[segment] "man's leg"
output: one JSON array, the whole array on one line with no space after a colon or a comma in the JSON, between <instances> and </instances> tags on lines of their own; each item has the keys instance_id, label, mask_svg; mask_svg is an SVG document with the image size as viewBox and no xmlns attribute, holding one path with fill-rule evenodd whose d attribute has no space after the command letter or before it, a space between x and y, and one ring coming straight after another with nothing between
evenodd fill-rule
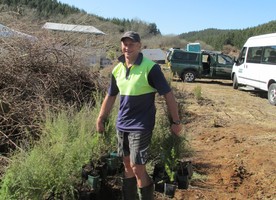
<instances>
[{"instance_id":1,"label":"man's leg","mask_svg":"<svg viewBox=\"0 0 276 200\"><path fill-rule=\"evenodd\" d=\"M130 160L129 156L125 157L124 156L123 161L125 170L122 184L123 200L135 200L137 195L137 181L135 175L132 170L131 166L130 165Z\"/></svg>"},{"instance_id":2,"label":"man's leg","mask_svg":"<svg viewBox=\"0 0 276 200\"><path fill-rule=\"evenodd\" d=\"M129 142L130 156L130 166L132 170L131 170L135 176L137 180L138 191L140 200L153 200L154 185L152 180L148 174L146 170L146 165L148 157L148 148L151 140L152 134L152 132L141 132L139 133L130 133L128 137Z\"/></svg>"},{"instance_id":3,"label":"man's leg","mask_svg":"<svg viewBox=\"0 0 276 200\"><path fill-rule=\"evenodd\" d=\"M133 168L132 168L137 179L138 190L139 198L141 200L153 200L154 187L152 179L149 176L146 170L146 166L144 165L132 165Z\"/></svg>"},{"instance_id":4,"label":"man's leg","mask_svg":"<svg viewBox=\"0 0 276 200\"><path fill-rule=\"evenodd\" d=\"M122 196L123 200L135 200L137 196L137 181L135 176L130 165L129 147L128 140L128 133L124 132L117 131L118 143L118 154L123 157L124 169L125 170L124 173L122 181Z\"/></svg>"},{"instance_id":5,"label":"man's leg","mask_svg":"<svg viewBox=\"0 0 276 200\"><path fill-rule=\"evenodd\" d=\"M135 200L137 196L137 184L136 177L131 177L133 178L123 178L122 187L122 192L123 200Z\"/></svg>"}]
</instances>

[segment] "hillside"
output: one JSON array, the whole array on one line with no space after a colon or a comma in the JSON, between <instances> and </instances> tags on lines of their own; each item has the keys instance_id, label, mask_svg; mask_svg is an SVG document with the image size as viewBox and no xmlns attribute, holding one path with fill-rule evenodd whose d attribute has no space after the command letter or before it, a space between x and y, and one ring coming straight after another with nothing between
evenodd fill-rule
<instances>
[{"instance_id":1,"label":"hillside","mask_svg":"<svg viewBox=\"0 0 276 200\"><path fill-rule=\"evenodd\" d=\"M264 24L253 27L240 30L236 29L237 30L230 30L212 29L208 29L200 31L196 31L180 34L179 37L188 41L192 41L201 40L217 49L224 45L229 45L237 47L240 49L247 39L252 36L263 34L272 33L276 32L276 20L275 20Z\"/></svg>"},{"instance_id":2,"label":"hillside","mask_svg":"<svg viewBox=\"0 0 276 200\"><path fill-rule=\"evenodd\" d=\"M106 33L105 38L105 44L101 48L113 49L115 51L119 51L117 41L122 33L127 30L133 30L139 32L147 48L159 48L166 49L177 46L180 47L184 47L189 42L193 42L197 41L201 42L205 49L212 50L223 50L224 45L229 45L240 49L248 37L261 34L276 32L276 21L271 21L267 23L240 30L224 30L212 28L199 31L194 31L174 36L163 36L154 22L150 23L138 20L128 19L120 19L116 18L110 19L103 16L98 16L93 14L89 14L84 11L66 4L60 3L55 0L34 0L30 1L18 0L11 1L7 0L0 0L0 8L1 12L0 17L0 22L7 26L23 31L34 34L41 29L41 26L48 21L53 22L84 25L91 25Z\"/></svg>"}]
</instances>

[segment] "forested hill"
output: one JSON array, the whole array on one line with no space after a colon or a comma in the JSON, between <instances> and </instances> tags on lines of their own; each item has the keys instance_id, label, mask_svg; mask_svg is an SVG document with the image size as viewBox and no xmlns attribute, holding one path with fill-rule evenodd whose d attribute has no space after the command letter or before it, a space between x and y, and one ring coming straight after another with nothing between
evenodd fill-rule
<instances>
[{"instance_id":1,"label":"forested hill","mask_svg":"<svg viewBox=\"0 0 276 200\"><path fill-rule=\"evenodd\" d=\"M155 23L150 23L138 20L130 19L122 19L114 18L110 19L103 16L99 16L92 14L88 14L84 11L72 6L60 2L56 0L0 0L0 12L4 11L11 10L20 14L20 16L28 14L30 15L27 9L31 9L35 14L35 16L31 15L32 19L27 20L32 21L35 19L42 21L52 20L56 22L65 23L70 23L86 25L92 25L99 28L106 33L110 35L119 35L126 30L134 30L139 32L143 38L151 38L157 36L162 36L160 31ZM175 36L175 43L180 39L189 42L201 41L211 46L215 49L218 50L222 49L223 45L231 45L240 49L246 40L251 36L276 32L276 20L264 24L253 27L242 29L225 30L212 28L199 31L193 31Z\"/></svg>"},{"instance_id":2,"label":"forested hill","mask_svg":"<svg viewBox=\"0 0 276 200\"><path fill-rule=\"evenodd\" d=\"M51 15L61 14L62 15L66 15L80 12L84 12L85 14L85 11L79 9L73 6L71 6L67 4L61 3L56 0L0 0L0 4L6 5L12 8L16 8L16 11L20 11L21 8L25 6L26 7L37 10L37 16L47 17Z\"/></svg>"},{"instance_id":3,"label":"forested hill","mask_svg":"<svg viewBox=\"0 0 276 200\"><path fill-rule=\"evenodd\" d=\"M272 33L276 32L276 20L274 20L267 23L254 27L238 30L239 29L231 30L211 29L207 29L200 31L196 31L180 34L179 37L188 41L196 41L198 40L203 41L208 44L212 46L216 49L218 49L223 45L231 45L240 48L242 47L244 43L249 37L262 34Z\"/></svg>"},{"instance_id":4,"label":"forested hill","mask_svg":"<svg viewBox=\"0 0 276 200\"><path fill-rule=\"evenodd\" d=\"M127 29L134 27L138 27L142 30L138 30L146 36L153 36L160 35L160 31L157 28L156 23L150 23L144 22L140 20L135 20L112 18L113 19L106 18L92 14L89 14L84 11L72 6L60 2L56 0L0 0L0 10L3 11L11 10L21 15L27 9L25 8L35 10L35 14L34 18L37 18L41 20L54 19L58 22L62 22L66 21L69 23L78 23L84 25L89 25L88 22L94 21L99 24L92 24L95 26L105 23L109 24L111 23L116 26L119 33L123 32ZM86 14L86 21L78 22L78 19L71 19L70 14ZM114 33L114 30L111 31Z\"/></svg>"}]
</instances>

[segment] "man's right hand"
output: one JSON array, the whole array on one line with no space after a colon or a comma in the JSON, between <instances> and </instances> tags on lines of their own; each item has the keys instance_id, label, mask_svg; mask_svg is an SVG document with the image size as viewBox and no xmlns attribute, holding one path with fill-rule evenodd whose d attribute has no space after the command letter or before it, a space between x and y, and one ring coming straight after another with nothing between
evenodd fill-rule
<instances>
[{"instance_id":1,"label":"man's right hand","mask_svg":"<svg viewBox=\"0 0 276 200\"><path fill-rule=\"evenodd\" d=\"M175 124L172 124L171 127L171 132L177 136L180 136L181 132L183 127L182 124L177 124L179 125Z\"/></svg>"},{"instance_id":2,"label":"man's right hand","mask_svg":"<svg viewBox=\"0 0 276 200\"><path fill-rule=\"evenodd\" d=\"M104 123L103 119L99 118L97 118L96 124L96 128L97 132L102 133L104 133L105 130Z\"/></svg>"}]
</instances>

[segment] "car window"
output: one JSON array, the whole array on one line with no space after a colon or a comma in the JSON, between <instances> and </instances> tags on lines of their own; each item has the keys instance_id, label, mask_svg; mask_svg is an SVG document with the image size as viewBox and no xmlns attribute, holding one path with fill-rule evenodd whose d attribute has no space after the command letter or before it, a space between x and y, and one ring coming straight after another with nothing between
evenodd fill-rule
<instances>
[{"instance_id":1,"label":"car window","mask_svg":"<svg viewBox=\"0 0 276 200\"><path fill-rule=\"evenodd\" d=\"M198 61L198 54L194 53L178 51L176 52L174 52L172 58L178 60L186 61L190 62L188 61L193 62Z\"/></svg>"},{"instance_id":2,"label":"car window","mask_svg":"<svg viewBox=\"0 0 276 200\"><path fill-rule=\"evenodd\" d=\"M218 55L218 63L221 64L226 64L226 60L220 55Z\"/></svg>"},{"instance_id":3,"label":"car window","mask_svg":"<svg viewBox=\"0 0 276 200\"><path fill-rule=\"evenodd\" d=\"M218 63L223 64L233 64L233 61L231 57L225 55L219 54L218 57Z\"/></svg>"},{"instance_id":4,"label":"car window","mask_svg":"<svg viewBox=\"0 0 276 200\"><path fill-rule=\"evenodd\" d=\"M168 51L166 57L169 62L171 59L172 51Z\"/></svg>"},{"instance_id":5,"label":"car window","mask_svg":"<svg viewBox=\"0 0 276 200\"><path fill-rule=\"evenodd\" d=\"M202 62L208 63L207 62L207 58L208 60L209 55L205 54L202 54Z\"/></svg>"},{"instance_id":6,"label":"car window","mask_svg":"<svg viewBox=\"0 0 276 200\"><path fill-rule=\"evenodd\" d=\"M237 60L237 65L239 65L243 64L245 60L245 56L247 48L248 47L243 47L241 51Z\"/></svg>"},{"instance_id":7,"label":"car window","mask_svg":"<svg viewBox=\"0 0 276 200\"><path fill-rule=\"evenodd\" d=\"M261 61L262 53L262 49L264 48L260 47L249 47L247 57L247 62L250 63L260 63Z\"/></svg>"},{"instance_id":8,"label":"car window","mask_svg":"<svg viewBox=\"0 0 276 200\"><path fill-rule=\"evenodd\" d=\"M222 55L228 64L233 64L234 62L232 57L231 59L231 57L226 55Z\"/></svg>"},{"instance_id":9,"label":"car window","mask_svg":"<svg viewBox=\"0 0 276 200\"><path fill-rule=\"evenodd\" d=\"M276 64L276 46L268 46L264 48L263 58L262 62L264 63L271 64Z\"/></svg>"}]
</instances>

